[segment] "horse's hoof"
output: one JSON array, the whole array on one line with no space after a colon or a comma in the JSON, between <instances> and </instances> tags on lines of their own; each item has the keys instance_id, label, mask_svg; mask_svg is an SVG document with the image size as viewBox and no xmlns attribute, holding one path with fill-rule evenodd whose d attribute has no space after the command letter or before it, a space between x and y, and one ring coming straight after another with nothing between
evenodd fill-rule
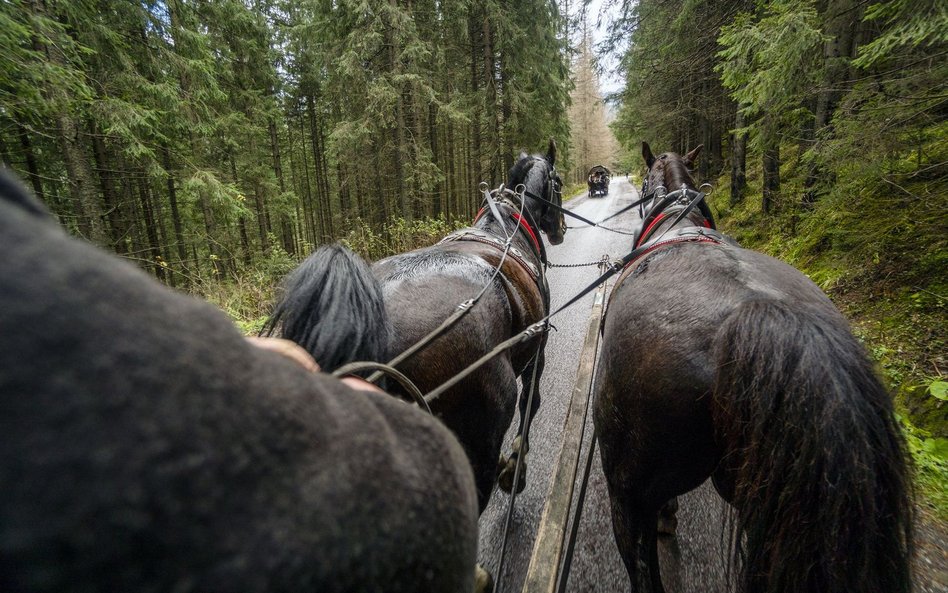
<instances>
[{"instance_id":1,"label":"horse's hoof","mask_svg":"<svg viewBox=\"0 0 948 593\"><path fill-rule=\"evenodd\" d=\"M503 491L509 494L513 491L513 483L516 467L517 457L513 456L507 459L498 477L498 485ZM526 482L526 477L527 465L525 459L521 463L521 469L516 491L518 494L524 490Z\"/></svg>"},{"instance_id":2,"label":"horse's hoof","mask_svg":"<svg viewBox=\"0 0 948 593\"><path fill-rule=\"evenodd\" d=\"M677 496L667 502L660 510L658 518L658 533L661 535L670 535L674 536L676 534L678 522L677 517L677 513L679 506Z\"/></svg>"},{"instance_id":3,"label":"horse's hoof","mask_svg":"<svg viewBox=\"0 0 948 593\"><path fill-rule=\"evenodd\" d=\"M676 516L667 517L661 514L658 519L658 524L657 526L659 535L668 535L672 536L676 535L678 521Z\"/></svg>"},{"instance_id":4,"label":"horse's hoof","mask_svg":"<svg viewBox=\"0 0 948 593\"><path fill-rule=\"evenodd\" d=\"M494 589L494 582L490 573L479 564L477 564L475 570L475 585L474 589L475 593L492 593Z\"/></svg>"}]
</instances>

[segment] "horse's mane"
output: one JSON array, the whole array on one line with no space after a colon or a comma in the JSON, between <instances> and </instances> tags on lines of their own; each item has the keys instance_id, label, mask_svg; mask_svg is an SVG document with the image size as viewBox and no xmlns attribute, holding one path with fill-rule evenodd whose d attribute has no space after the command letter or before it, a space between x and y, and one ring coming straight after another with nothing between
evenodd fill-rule
<instances>
[{"instance_id":1,"label":"horse's mane","mask_svg":"<svg viewBox=\"0 0 948 593\"><path fill-rule=\"evenodd\" d=\"M545 159L540 155L533 155L532 158L523 152L508 172L508 178L506 187L513 189L520 184L525 184L528 174L538 159Z\"/></svg>"},{"instance_id":2,"label":"horse's mane","mask_svg":"<svg viewBox=\"0 0 948 593\"><path fill-rule=\"evenodd\" d=\"M668 153L676 158L666 158L664 168L665 186L670 191L680 188L682 184L686 184L688 187L695 188L695 182L690 171L685 164L682 157L674 153Z\"/></svg>"}]
</instances>

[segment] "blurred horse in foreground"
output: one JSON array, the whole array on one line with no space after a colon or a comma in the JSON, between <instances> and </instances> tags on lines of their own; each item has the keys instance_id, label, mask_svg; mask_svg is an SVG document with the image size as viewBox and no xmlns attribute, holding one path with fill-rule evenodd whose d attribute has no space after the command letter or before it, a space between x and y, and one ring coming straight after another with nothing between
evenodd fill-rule
<instances>
[{"instance_id":1,"label":"blurred horse in foreground","mask_svg":"<svg viewBox=\"0 0 948 593\"><path fill-rule=\"evenodd\" d=\"M64 233L42 207L6 175L0 174L0 509L0 591L209 591L440 592L473 590L478 509L471 471L456 439L437 420L387 394L354 390L328 375L312 373L283 356L250 345L217 308L166 289L134 267ZM343 345L326 342L329 349L344 350Z\"/></svg>"}]
</instances>

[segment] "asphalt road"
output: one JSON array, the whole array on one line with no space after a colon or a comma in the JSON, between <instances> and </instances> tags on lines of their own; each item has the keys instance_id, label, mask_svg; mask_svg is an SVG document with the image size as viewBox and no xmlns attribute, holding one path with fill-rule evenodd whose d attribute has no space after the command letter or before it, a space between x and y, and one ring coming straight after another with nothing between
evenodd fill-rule
<instances>
[{"instance_id":1,"label":"asphalt road","mask_svg":"<svg viewBox=\"0 0 948 593\"><path fill-rule=\"evenodd\" d=\"M547 365L540 384L541 405L532 429L526 489L517 496L502 575L498 574L499 557L509 499L508 494L495 489L489 505L480 519L479 560L500 583L499 593L512 593L521 591L562 440L562 432L594 297L593 292L552 320L557 329L546 346ZM663 580L669 593L691 592L722 593L733 589L727 586L724 535L729 508L707 483L680 499L678 535L674 538L664 537L659 541ZM607 492L597 450L582 515L567 591L579 593L629 591L629 582L613 539ZM916 591L924 593L948 590L948 529L929 512L922 512L917 528ZM594 262L606 254L613 260L629 251L632 237L599 229L581 228L581 223L568 218L569 229L562 244L548 248L549 260L556 264ZM638 198L638 191L624 178L613 179L608 197L591 199L584 194L565 205L590 220L598 221ZM596 266L576 268L550 268L549 275L554 310L583 288L598 275ZM632 210L607 223L611 227L631 233L640 217ZM587 425L583 460L592 435L591 413ZM513 436L513 428L507 436L508 445Z\"/></svg>"},{"instance_id":2,"label":"asphalt road","mask_svg":"<svg viewBox=\"0 0 948 593\"><path fill-rule=\"evenodd\" d=\"M532 448L528 457L527 487L517 497L500 584L502 593L521 590L561 442L562 432L594 295L590 294L552 320L557 330L552 334L546 348L547 364L540 384L541 406L532 428ZM724 562L720 543L724 504L710 488L703 487L681 499L679 537L662 545L665 582L670 593L680 590L724 591ZM628 579L613 539L608 499L597 451L595 458L567 590L578 592L611 592L628 590ZM548 248L550 262L557 264L594 262L606 254L612 259L620 257L630 250L631 236L582 227L582 223L568 218L569 229L562 244ZM480 562L498 579L499 556L509 498L505 492L495 490L489 506L480 519ZM624 177L612 180L610 195L603 198L588 198L585 194L569 202L567 207L591 220L599 221L637 199L639 193ZM599 272L595 266L577 268L551 268L549 272L553 308L566 301L593 280ZM639 218L633 209L606 224L612 228L631 233ZM584 447L588 448L592 430L590 417Z\"/></svg>"}]
</instances>

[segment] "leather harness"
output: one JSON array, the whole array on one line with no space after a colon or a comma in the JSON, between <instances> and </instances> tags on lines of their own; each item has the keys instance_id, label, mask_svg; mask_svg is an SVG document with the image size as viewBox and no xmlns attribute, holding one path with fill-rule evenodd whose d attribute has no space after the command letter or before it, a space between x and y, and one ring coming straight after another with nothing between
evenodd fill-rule
<instances>
[{"instance_id":1,"label":"leather harness","mask_svg":"<svg viewBox=\"0 0 948 593\"><path fill-rule=\"evenodd\" d=\"M472 241L482 243L493 247L502 252L506 249L506 243L491 233L475 228L469 227L453 232L441 240L439 244L447 243L457 241ZM529 261L525 254L515 246L511 245L507 251L507 255L525 269L534 281L538 281L540 277L540 271L538 266Z\"/></svg>"}]
</instances>

